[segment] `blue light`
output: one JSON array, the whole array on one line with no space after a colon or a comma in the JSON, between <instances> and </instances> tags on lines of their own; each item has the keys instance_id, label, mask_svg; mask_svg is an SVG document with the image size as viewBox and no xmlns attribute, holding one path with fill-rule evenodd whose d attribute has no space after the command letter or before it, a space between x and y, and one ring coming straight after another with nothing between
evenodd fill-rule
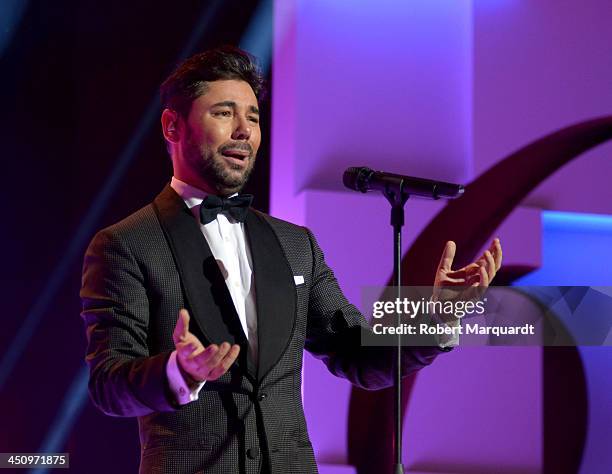
<instances>
[{"instance_id":1,"label":"blue light","mask_svg":"<svg viewBox=\"0 0 612 474\"><path fill-rule=\"evenodd\" d=\"M612 286L612 263L610 257L610 248L612 248L612 216L580 213L547 211L542 213L543 237L543 262L542 267L516 282L517 285L559 285ZM612 388L612 381L609 376L612 365L612 351L610 347L578 347L585 372L589 407L587 440L579 474L590 474L604 472L612 463L612 452L609 448L609 440L612 435L612 410L610 410L609 395Z\"/></svg>"},{"instance_id":2,"label":"blue light","mask_svg":"<svg viewBox=\"0 0 612 474\"><path fill-rule=\"evenodd\" d=\"M0 4L0 56L10 44L13 36L16 32L20 24L29 2L25 0L3 0Z\"/></svg>"},{"instance_id":3,"label":"blue light","mask_svg":"<svg viewBox=\"0 0 612 474\"><path fill-rule=\"evenodd\" d=\"M240 47L251 53L259 60L259 64L264 75L270 67L273 36L273 4L272 0L261 0L251 19L251 20L240 42Z\"/></svg>"},{"instance_id":4,"label":"blue light","mask_svg":"<svg viewBox=\"0 0 612 474\"><path fill-rule=\"evenodd\" d=\"M546 211L542 213L543 241L543 266L515 283L519 285L584 285L589 286L596 285L607 286L612 285L612 263L609 250L612 246L612 216L604 215L568 212Z\"/></svg>"},{"instance_id":5,"label":"blue light","mask_svg":"<svg viewBox=\"0 0 612 474\"><path fill-rule=\"evenodd\" d=\"M64 400L51 427L37 452L42 453L56 453L61 451L64 447L66 438L70 432L74 424L78 419L87 399L87 392L89 372L88 368L84 365L79 368L78 372L64 398ZM37 474L47 472L50 468L41 466L34 469L30 470L30 474Z\"/></svg>"},{"instance_id":6,"label":"blue light","mask_svg":"<svg viewBox=\"0 0 612 474\"><path fill-rule=\"evenodd\" d=\"M543 220L544 230L548 229L551 230L555 229L559 230L563 229L567 230L585 232L593 232L595 231L612 233L612 216L608 215L567 212L547 211L542 212Z\"/></svg>"}]
</instances>

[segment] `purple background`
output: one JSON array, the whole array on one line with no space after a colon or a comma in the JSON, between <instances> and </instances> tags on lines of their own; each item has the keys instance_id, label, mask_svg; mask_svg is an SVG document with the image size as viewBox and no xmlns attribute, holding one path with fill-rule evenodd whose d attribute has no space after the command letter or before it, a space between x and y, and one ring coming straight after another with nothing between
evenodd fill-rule
<instances>
[{"instance_id":1,"label":"purple background","mask_svg":"<svg viewBox=\"0 0 612 474\"><path fill-rule=\"evenodd\" d=\"M467 184L490 166L521 147L559 128L612 111L612 3L602 0L575 3L562 1L387 1L347 2L276 0L275 5L273 130L271 164L271 213L313 228L348 298L358 305L360 287L385 284L390 275L391 247L388 205L381 195L363 196L343 190L340 178L346 166L359 166ZM443 357L419 375L405 422L405 465L428 472L541 472L543 443L542 412L542 354L539 348L463 348ZM554 233L542 223L542 210L612 214L612 143L605 144L578 158L536 189L497 231L504 247L504 262L541 268L528 281L533 284L610 284L609 254L602 246L612 243L610 228L597 232L595 247L587 229L577 235L574 229L586 227L572 213ZM304 398L310 430L319 461L331 472L346 461L346 422L350 386L328 374L321 363L305 355ZM609 439L612 416L604 401L600 371L611 366L608 348L583 350L589 381L589 430L582 474L612 470L612 457L602 443ZM440 203L408 201L404 249L441 207ZM576 259L565 258L582 250Z\"/></svg>"}]
</instances>

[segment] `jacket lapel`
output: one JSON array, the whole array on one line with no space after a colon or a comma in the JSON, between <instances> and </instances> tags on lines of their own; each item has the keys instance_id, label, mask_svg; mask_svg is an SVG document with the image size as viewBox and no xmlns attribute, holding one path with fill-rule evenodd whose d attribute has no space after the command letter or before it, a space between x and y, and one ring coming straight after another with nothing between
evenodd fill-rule
<instances>
[{"instance_id":1,"label":"jacket lapel","mask_svg":"<svg viewBox=\"0 0 612 474\"><path fill-rule=\"evenodd\" d=\"M153 204L164 232L171 248L184 289L186 302L190 310L193 322L198 326L208 343L220 343L225 342L241 344L241 354L237 362L248 370L254 377L255 367L247 362L248 344L227 287L209 246L201 232L198 222L184 202L168 184L154 200Z\"/></svg>"},{"instance_id":2,"label":"jacket lapel","mask_svg":"<svg viewBox=\"0 0 612 474\"><path fill-rule=\"evenodd\" d=\"M255 283L258 324L258 379L262 380L278 361L287 347L294 328L296 316L296 290L293 274L277 236L269 224L260 213L251 209L248 214L245 223L246 232L250 245Z\"/></svg>"}]
</instances>

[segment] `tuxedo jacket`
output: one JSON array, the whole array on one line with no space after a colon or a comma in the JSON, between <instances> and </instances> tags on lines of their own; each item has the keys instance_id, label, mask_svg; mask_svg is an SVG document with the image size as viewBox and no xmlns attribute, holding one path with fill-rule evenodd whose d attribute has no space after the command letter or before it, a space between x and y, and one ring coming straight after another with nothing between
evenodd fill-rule
<instances>
[{"instance_id":1,"label":"tuxedo jacket","mask_svg":"<svg viewBox=\"0 0 612 474\"><path fill-rule=\"evenodd\" d=\"M304 348L323 361L331 373L370 390L392 385L391 354L387 348L369 348L360 346L360 333L369 326L358 310L347 301L310 230L250 209L244 227L251 250L258 322L258 361L249 359L246 340L222 274L193 214L170 186L166 186L153 202L118 223L99 232L88 247L84 261L81 296L87 337L86 360L90 369L89 392L93 403L107 415L138 418L141 448L140 473L247 473L301 474L318 472L302 407L301 374ZM166 375L166 363L174 347L172 336L180 308L187 308L191 313L190 330L206 345L226 341L242 345L240 357L229 371L217 380L206 382L197 400L179 407L171 393ZM407 374L431 363L440 350L434 346L404 350L404 369Z\"/></svg>"}]
</instances>

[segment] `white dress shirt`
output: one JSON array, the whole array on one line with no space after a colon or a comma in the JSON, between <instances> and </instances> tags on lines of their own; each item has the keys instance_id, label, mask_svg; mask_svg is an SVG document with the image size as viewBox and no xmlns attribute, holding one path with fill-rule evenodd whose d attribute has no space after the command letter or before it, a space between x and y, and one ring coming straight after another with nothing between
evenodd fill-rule
<instances>
[{"instance_id":1,"label":"white dress shirt","mask_svg":"<svg viewBox=\"0 0 612 474\"><path fill-rule=\"evenodd\" d=\"M249 345L249 356L256 362L258 351L256 302L252 260L249 246L246 241L244 223L239 223L226 213L219 213L216 219L205 225L200 223L200 206L207 194L203 191L173 177L170 185L184 201L195 217L224 278ZM178 368L178 362L176 358L176 350L172 352L166 368L170 387L180 405L196 400L204 382L195 387L188 387Z\"/></svg>"}]
</instances>

